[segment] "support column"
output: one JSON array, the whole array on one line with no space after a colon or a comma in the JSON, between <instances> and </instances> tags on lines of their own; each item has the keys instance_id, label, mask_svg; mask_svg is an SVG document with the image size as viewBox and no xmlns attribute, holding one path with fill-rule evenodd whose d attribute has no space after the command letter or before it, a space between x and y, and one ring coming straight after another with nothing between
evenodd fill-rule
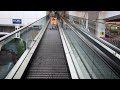
<instances>
[{"instance_id":1,"label":"support column","mask_svg":"<svg viewBox=\"0 0 120 90\"><path fill-rule=\"evenodd\" d=\"M96 36L99 37L105 37L105 30L106 26L105 25L105 21L102 19L98 19L97 22L99 23L96 23Z\"/></svg>"},{"instance_id":2,"label":"support column","mask_svg":"<svg viewBox=\"0 0 120 90\"><path fill-rule=\"evenodd\" d=\"M20 27L20 25L15 25L15 30L18 30ZM20 38L20 32L19 32L17 33L16 34L16 38Z\"/></svg>"},{"instance_id":3,"label":"support column","mask_svg":"<svg viewBox=\"0 0 120 90\"><path fill-rule=\"evenodd\" d=\"M86 13L86 27L87 31L89 31L88 24L88 13Z\"/></svg>"}]
</instances>

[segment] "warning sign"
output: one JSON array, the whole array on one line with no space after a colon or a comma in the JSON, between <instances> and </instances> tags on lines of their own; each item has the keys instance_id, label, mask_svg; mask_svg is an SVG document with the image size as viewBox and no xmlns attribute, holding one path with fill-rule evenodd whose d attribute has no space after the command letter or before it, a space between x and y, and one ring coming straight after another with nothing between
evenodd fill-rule
<instances>
[{"instance_id":1,"label":"warning sign","mask_svg":"<svg viewBox=\"0 0 120 90\"><path fill-rule=\"evenodd\" d=\"M100 32L100 35L104 35L104 32Z\"/></svg>"}]
</instances>

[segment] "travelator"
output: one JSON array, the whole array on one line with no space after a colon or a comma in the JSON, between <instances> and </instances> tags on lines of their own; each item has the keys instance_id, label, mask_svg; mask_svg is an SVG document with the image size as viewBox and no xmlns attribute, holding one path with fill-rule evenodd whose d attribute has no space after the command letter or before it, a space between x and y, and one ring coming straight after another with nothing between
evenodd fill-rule
<instances>
[{"instance_id":1,"label":"travelator","mask_svg":"<svg viewBox=\"0 0 120 90\"><path fill-rule=\"evenodd\" d=\"M66 19L65 18L60 20L60 23L58 23L58 28L52 29L50 28L52 27L48 16L46 16L38 20L31 24L21 28L15 31L10 34L0 38L0 70L0 78L3 79L119 79L120 75L119 56L118 50L116 51L107 46L96 38L82 30L83 28L79 27L76 23L72 23Z\"/></svg>"},{"instance_id":2,"label":"travelator","mask_svg":"<svg viewBox=\"0 0 120 90\"><path fill-rule=\"evenodd\" d=\"M117 77L116 78L120 77L119 76L120 66L120 61L119 63L120 57L120 49L112 44L100 38L96 37L94 32L95 32L96 28L95 27L91 27L91 26L95 26L97 24L106 24L104 23L98 22L89 20L84 18L78 18L78 16L76 20L72 18L76 18L73 16L69 16L68 18L68 16L63 19L68 23L69 23L69 28L70 26L72 30L72 34L73 32L76 33L81 39L82 40L83 38L83 41L81 42L80 39L76 42L76 43L80 42L80 45L79 43L78 45L81 49L82 48L85 53L82 53L82 50L78 50L77 44L75 47L75 44L74 42L72 43L74 48L76 47L76 48L77 53L81 53L77 55L81 55L80 58L89 73L90 74L91 72L91 77L94 78L96 78L96 76L103 79L103 78L108 79ZM87 29L86 26L85 22L89 22L89 24L91 24ZM116 73L118 77L114 76L114 74L110 74L111 70L115 73ZM69 38L71 37L70 34L68 34ZM85 44L81 44L84 41L84 43L86 43L86 46ZM87 57L89 58L87 61ZM79 60L78 62L81 60L77 59ZM91 63L90 61L91 58ZM91 51L90 49L91 47ZM100 74L101 72L101 76ZM81 23L78 23L79 22ZM95 31L92 31L93 30ZM93 71L90 71L91 70Z\"/></svg>"}]
</instances>

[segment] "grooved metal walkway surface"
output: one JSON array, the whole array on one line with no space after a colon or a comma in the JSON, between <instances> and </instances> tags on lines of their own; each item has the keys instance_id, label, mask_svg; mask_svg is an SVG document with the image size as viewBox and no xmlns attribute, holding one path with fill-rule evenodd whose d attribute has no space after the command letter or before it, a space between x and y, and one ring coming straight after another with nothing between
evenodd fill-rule
<instances>
[{"instance_id":1,"label":"grooved metal walkway surface","mask_svg":"<svg viewBox=\"0 0 120 90\"><path fill-rule=\"evenodd\" d=\"M30 65L30 68L29 66L26 76L25 74L25 79L71 79L71 77L68 66L64 51L62 44L62 42L60 36L59 31L54 29L49 29L52 27L50 23L38 47L37 48L36 52L34 53L36 53L33 58L33 60Z\"/></svg>"}]
</instances>

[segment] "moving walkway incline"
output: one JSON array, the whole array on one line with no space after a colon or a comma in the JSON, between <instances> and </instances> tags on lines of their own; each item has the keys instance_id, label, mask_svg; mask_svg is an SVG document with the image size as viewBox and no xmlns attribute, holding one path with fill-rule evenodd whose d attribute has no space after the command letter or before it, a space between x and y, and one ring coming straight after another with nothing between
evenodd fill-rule
<instances>
[{"instance_id":1,"label":"moving walkway incline","mask_svg":"<svg viewBox=\"0 0 120 90\"><path fill-rule=\"evenodd\" d=\"M22 79L23 78L28 79L71 79L71 77L67 62L66 58L62 44L62 43L58 29L59 28L55 29L51 29L51 24L49 24L46 30L44 35L43 35L42 39L39 44L32 58L32 59L23 75Z\"/></svg>"},{"instance_id":2,"label":"moving walkway incline","mask_svg":"<svg viewBox=\"0 0 120 90\"><path fill-rule=\"evenodd\" d=\"M90 77L92 79L119 79L119 76L117 72L116 74L116 71L112 68L111 67L106 61L107 57L106 59L105 56L104 57L102 53L101 55L99 51L98 53L98 48L97 50L94 48L96 48L94 44L93 44L83 36L80 32L77 32L77 34L76 33L77 30L75 29L71 29L67 24L63 26L64 31L63 31L69 43L74 55L75 55L77 61L81 70L81 71L83 74L85 78L89 78ZM77 35L78 33L80 34L78 35ZM93 45L94 47L92 47Z\"/></svg>"}]
</instances>

